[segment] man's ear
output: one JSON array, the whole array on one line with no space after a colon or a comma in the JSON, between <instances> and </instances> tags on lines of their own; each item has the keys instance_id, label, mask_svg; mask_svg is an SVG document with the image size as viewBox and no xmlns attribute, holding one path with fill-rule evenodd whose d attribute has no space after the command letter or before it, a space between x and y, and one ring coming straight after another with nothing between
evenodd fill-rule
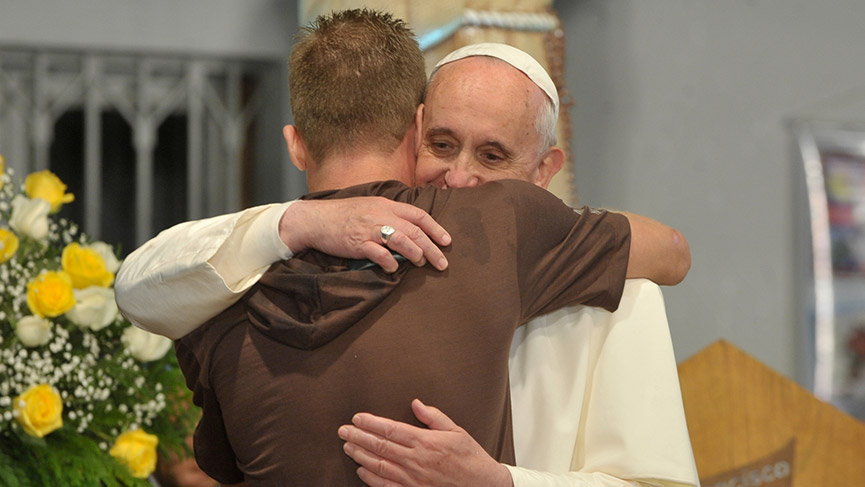
<instances>
[{"instance_id":1,"label":"man's ear","mask_svg":"<svg viewBox=\"0 0 865 487\"><path fill-rule=\"evenodd\" d=\"M424 105L422 102L418 107L416 111L415 122L415 138L414 142L415 154L417 154L423 139L422 120L423 122Z\"/></svg>"},{"instance_id":2,"label":"man's ear","mask_svg":"<svg viewBox=\"0 0 865 487\"><path fill-rule=\"evenodd\" d=\"M550 148L542 158L535 173L533 183L547 190L547 188L554 175L562 168L565 158L563 150L555 146Z\"/></svg>"},{"instance_id":3,"label":"man's ear","mask_svg":"<svg viewBox=\"0 0 865 487\"><path fill-rule=\"evenodd\" d=\"M292 162L300 171L305 171L308 164L308 153L305 144L295 126L291 125L286 125L283 129L283 133Z\"/></svg>"}]
</instances>

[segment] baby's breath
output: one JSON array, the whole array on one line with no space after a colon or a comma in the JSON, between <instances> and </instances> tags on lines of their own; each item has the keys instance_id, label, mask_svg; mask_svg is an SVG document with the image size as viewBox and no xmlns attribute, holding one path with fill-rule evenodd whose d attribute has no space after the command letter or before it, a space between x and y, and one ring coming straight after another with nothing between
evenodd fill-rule
<instances>
[{"instance_id":1,"label":"baby's breath","mask_svg":"<svg viewBox=\"0 0 865 487\"><path fill-rule=\"evenodd\" d=\"M61 252L73 241L83 245L93 242L74 223L62 218L49 217L48 236L41 242L15 232L19 240L18 250L6 262L0 262L0 461L11 439L25 435L18 420L15 399L34 385L49 384L59 393L63 407L61 432L86 438L106 461L112 461L107 452L117 435L134 428L142 428L160 436L160 447L167 446L174 450L180 449L194 413L182 401L188 401L187 391L181 390L182 378L172 354L154 362L143 364L129 354L119 338L130 324L120 316L107 326L96 331L75 325L64 315L47 318L52 324L50 339L42 345L26 347L16 334L17 322L33 314L27 303L27 284L43 272L61 270ZM9 230L13 197L24 192L23 185L12 183L10 168L0 174L0 227ZM175 399L171 401L165 396L169 390ZM52 445L52 433L45 438Z\"/></svg>"}]
</instances>

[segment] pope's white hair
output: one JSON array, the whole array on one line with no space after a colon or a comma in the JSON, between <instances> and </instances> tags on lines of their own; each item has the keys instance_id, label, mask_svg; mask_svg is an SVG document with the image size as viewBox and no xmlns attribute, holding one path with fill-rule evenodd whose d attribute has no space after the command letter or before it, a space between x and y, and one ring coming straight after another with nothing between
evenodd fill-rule
<instances>
[{"instance_id":1,"label":"pope's white hair","mask_svg":"<svg viewBox=\"0 0 865 487\"><path fill-rule=\"evenodd\" d=\"M539 156L542 155L549 149L557 144L557 122L556 111L551 100L544 95L544 102L538 111L535 122L535 127L537 132L541 138L541 144Z\"/></svg>"}]
</instances>

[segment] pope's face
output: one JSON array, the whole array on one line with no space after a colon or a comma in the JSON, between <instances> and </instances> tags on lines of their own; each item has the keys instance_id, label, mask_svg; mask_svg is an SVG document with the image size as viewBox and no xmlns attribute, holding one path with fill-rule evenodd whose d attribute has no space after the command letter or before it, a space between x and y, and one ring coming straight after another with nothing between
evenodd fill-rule
<instances>
[{"instance_id":1,"label":"pope's face","mask_svg":"<svg viewBox=\"0 0 865 487\"><path fill-rule=\"evenodd\" d=\"M520 179L539 184L538 168L541 157L542 139L535 126L539 107L547 101L542 91L523 73L505 63L482 57L469 57L443 66L435 76L426 98L423 116L421 145L418 152L416 171L416 183L420 186L431 184L445 188L474 186L498 179Z\"/></svg>"}]
</instances>

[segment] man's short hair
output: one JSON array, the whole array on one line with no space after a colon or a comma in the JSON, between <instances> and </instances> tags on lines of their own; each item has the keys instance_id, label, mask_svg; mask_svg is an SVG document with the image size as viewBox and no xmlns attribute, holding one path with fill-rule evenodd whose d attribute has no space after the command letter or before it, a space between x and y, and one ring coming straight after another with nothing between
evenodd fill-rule
<instances>
[{"instance_id":1,"label":"man's short hair","mask_svg":"<svg viewBox=\"0 0 865 487\"><path fill-rule=\"evenodd\" d=\"M416 40L403 21L388 14L367 9L352 9L318 17L313 23L300 31L289 59L289 86L294 122L313 160L319 163L332 153L344 153L353 149L376 149L388 153L397 147L408 129L421 102L426 80L424 60Z\"/></svg>"}]
</instances>

